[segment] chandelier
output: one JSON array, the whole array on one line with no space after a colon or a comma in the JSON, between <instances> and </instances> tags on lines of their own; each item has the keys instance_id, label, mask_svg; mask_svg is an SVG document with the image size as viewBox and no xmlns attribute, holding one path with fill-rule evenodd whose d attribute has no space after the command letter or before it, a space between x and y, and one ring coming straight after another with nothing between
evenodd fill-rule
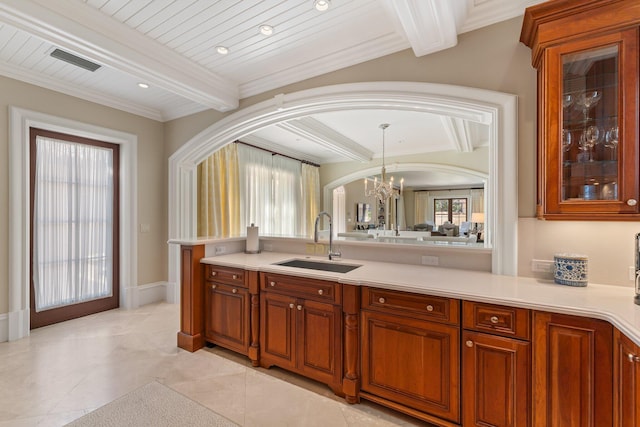
<instances>
[{"instance_id":1,"label":"chandelier","mask_svg":"<svg viewBox=\"0 0 640 427\"><path fill-rule=\"evenodd\" d=\"M386 123L378 125L382 130L382 160L381 179L379 183L376 176L374 179L374 189L368 189L368 178L364 178L364 191L366 197L374 197L382 203L386 203L386 201L392 197L396 199L400 197L402 193L404 178L400 180L400 190L394 188L393 183L394 179L392 176L388 182L386 180L385 155L385 131L390 125Z\"/></svg>"}]
</instances>

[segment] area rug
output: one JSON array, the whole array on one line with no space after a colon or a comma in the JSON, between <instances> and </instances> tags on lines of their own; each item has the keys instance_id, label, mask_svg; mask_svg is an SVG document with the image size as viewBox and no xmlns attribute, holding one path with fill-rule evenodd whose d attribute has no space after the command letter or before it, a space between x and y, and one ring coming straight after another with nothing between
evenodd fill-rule
<instances>
[{"instance_id":1,"label":"area rug","mask_svg":"<svg viewBox=\"0 0 640 427\"><path fill-rule=\"evenodd\" d=\"M68 424L66 426L81 427L88 426L92 427L101 426L107 427L116 426L149 426L160 427L191 426L239 427L238 425L219 415L198 403L163 385L154 381L131 392L119 398Z\"/></svg>"}]
</instances>

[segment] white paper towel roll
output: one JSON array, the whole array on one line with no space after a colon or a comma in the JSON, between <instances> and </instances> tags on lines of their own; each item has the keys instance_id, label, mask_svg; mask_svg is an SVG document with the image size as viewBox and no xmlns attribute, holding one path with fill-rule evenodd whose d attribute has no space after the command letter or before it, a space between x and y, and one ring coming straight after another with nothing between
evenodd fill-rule
<instances>
[{"instance_id":1,"label":"white paper towel roll","mask_svg":"<svg viewBox=\"0 0 640 427\"><path fill-rule=\"evenodd\" d=\"M246 246L245 253L259 253L259 228L252 223L251 226L247 227L246 242Z\"/></svg>"}]
</instances>

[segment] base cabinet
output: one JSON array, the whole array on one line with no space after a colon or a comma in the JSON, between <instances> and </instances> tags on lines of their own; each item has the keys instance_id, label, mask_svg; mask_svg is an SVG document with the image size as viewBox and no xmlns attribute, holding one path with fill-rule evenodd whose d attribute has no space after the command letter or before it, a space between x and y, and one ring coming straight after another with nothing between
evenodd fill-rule
<instances>
[{"instance_id":1,"label":"base cabinet","mask_svg":"<svg viewBox=\"0 0 640 427\"><path fill-rule=\"evenodd\" d=\"M628 338L616 329L614 335L614 427L636 427L640 425L640 346L636 345Z\"/></svg>"},{"instance_id":2,"label":"base cabinet","mask_svg":"<svg viewBox=\"0 0 640 427\"><path fill-rule=\"evenodd\" d=\"M463 301L463 322L464 328L462 340L462 379L463 387L462 424L466 427L526 427L530 426L531 390L530 372L531 368L530 321L529 310Z\"/></svg>"},{"instance_id":3,"label":"base cabinet","mask_svg":"<svg viewBox=\"0 0 640 427\"><path fill-rule=\"evenodd\" d=\"M339 300L340 285L336 283L281 275L263 274L261 300L261 311L260 334L261 339L260 366L267 367L275 365L327 384L338 394L342 394L341 388L342 372L342 311Z\"/></svg>"},{"instance_id":4,"label":"base cabinet","mask_svg":"<svg viewBox=\"0 0 640 427\"><path fill-rule=\"evenodd\" d=\"M609 323L593 319L543 312L533 312L533 427L591 426L595 427L613 425L613 328Z\"/></svg>"},{"instance_id":5,"label":"base cabinet","mask_svg":"<svg viewBox=\"0 0 640 427\"><path fill-rule=\"evenodd\" d=\"M459 301L413 294L366 288L362 291L363 309L361 314L362 340L361 356L362 372L361 396L438 425L452 425L460 421L460 330L458 322ZM438 321L428 320L431 316ZM452 324L446 324L450 319Z\"/></svg>"},{"instance_id":6,"label":"base cabinet","mask_svg":"<svg viewBox=\"0 0 640 427\"><path fill-rule=\"evenodd\" d=\"M210 265L205 265L204 270L205 283L204 290L204 298L205 308L204 322L205 340L248 356L251 343L251 296L249 292L248 276L244 270Z\"/></svg>"}]
</instances>

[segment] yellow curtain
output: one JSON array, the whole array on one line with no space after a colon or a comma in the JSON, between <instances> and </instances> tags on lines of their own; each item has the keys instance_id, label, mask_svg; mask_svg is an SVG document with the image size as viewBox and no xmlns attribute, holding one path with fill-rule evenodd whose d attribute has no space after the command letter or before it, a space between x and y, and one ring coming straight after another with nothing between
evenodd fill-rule
<instances>
[{"instance_id":1,"label":"yellow curtain","mask_svg":"<svg viewBox=\"0 0 640 427\"><path fill-rule=\"evenodd\" d=\"M302 164L302 178L301 183L302 187L303 209L303 219L300 230L304 236L313 236L315 219L320 210L320 186L319 167L303 163Z\"/></svg>"},{"instance_id":2,"label":"yellow curtain","mask_svg":"<svg viewBox=\"0 0 640 427\"><path fill-rule=\"evenodd\" d=\"M240 235L240 202L239 179L237 145L232 143L217 151L198 165L198 237L226 237Z\"/></svg>"}]
</instances>

